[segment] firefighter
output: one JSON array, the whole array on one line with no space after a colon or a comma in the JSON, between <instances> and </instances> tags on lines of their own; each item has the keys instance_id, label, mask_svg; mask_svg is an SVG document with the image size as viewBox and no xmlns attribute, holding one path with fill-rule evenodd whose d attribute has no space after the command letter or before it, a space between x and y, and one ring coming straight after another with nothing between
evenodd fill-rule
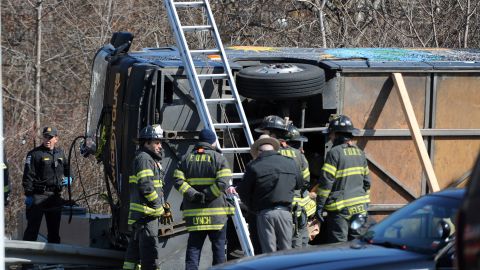
<instances>
[{"instance_id":1,"label":"firefighter","mask_svg":"<svg viewBox=\"0 0 480 270\"><path fill-rule=\"evenodd\" d=\"M139 149L136 151L129 181L129 195L130 199L128 223L131 227L132 231L125 258L123 269L135 269L139 267L143 270L160 269L159 250L160 249L158 236L159 230L159 217L163 223L170 223L172 221L169 204L164 202L163 186L164 180L162 179L163 171L161 163L163 131L160 125L148 125L140 131L138 138Z\"/></svg>"},{"instance_id":2,"label":"firefighter","mask_svg":"<svg viewBox=\"0 0 480 270\"><path fill-rule=\"evenodd\" d=\"M354 128L353 124L350 118L344 115L335 115L331 117L328 127L323 133L328 133L329 138L333 144L331 150L327 153L318 184L317 195L317 206L316 215L319 221L322 222L322 229L325 233L323 242L328 243L345 242L353 239L360 234L349 227L353 216L357 214L366 214L369 202L370 180L368 167L364 152L353 144L352 140L354 135L358 134L358 129ZM324 209L328 213L324 221L323 213Z\"/></svg>"},{"instance_id":3,"label":"firefighter","mask_svg":"<svg viewBox=\"0 0 480 270\"><path fill-rule=\"evenodd\" d=\"M280 153L286 155L290 155L294 157L294 159L301 169L304 182L303 189L295 191L293 206L294 217L298 221L293 223L297 225L292 240L292 248L306 247L308 245L309 237L307 226L308 220L313 219L316 211L316 201L309 196L309 189L310 178L309 165L301 147L301 142L308 142L308 138L301 135L297 127L292 124L294 123L288 123L288 132L285 137L286 142L280 140L281 144Z\"/></svg>"},{"instance_id":4,"label":"firefighter","mask_svg":"<svg viewBox=\"0 0 480 270\"><path fill-rule=\"evenodd\" d=\"M227 201L224 191L230 184L232 177L232 172L226 159L216 148L216 136L213 131L204 128L199 135L199 141L194 147L192 152L184 156L174 173L175 187L184 197L182 205L184 218L189 235L186 253L185 270L198 269L202 247L207 235L211 241L213 257L213 265L219 264L225 262L225 253L226 231L227 216L233 214L234 210Z\"/></svg>"},{"instance_id":5,"label":"firefighter","mask_svg":"<svg viewBox=\"0 0 480 270\"><path fill-rule=\"evenodd\" d=\"M4 161L1 165L1 167L3 171L4 181L4 206L5 208L8 204L9 200L10 189L9 174L8 165L5 155L4 157Z\"/></svg>"},{"instance_id":6,"label":"firefighter","mask_svg":"<svg viewBox=\"0 0 480 270\"><path fill-rule=\"evenodd\" d=\"M247 206L249 210L256 213L257 232L262 251L262 253L273 252L279 250L291 249L292 245L293 223L291 211L294 193L294 190L300 189L303 185L303 179L299 168L293 159L288 157L282 156L278 151L280 147L280 143L276 139L264 134L251 147L252 156L257 158L247 165L243 180L236 189L243 203Z\"/></svg>"},{"instance_id":7,"label":"firefighter","mask_svg":"<svg viewBox=\"0 0 480 270\"><path fill-rule=\"evenodd\" d=\"M308 162L302 151L291 146L287 142L288 139L291 144L297 141L307 142L307 138L300 135L300 133L293 123L286 123L288 122L278 116L271 115L264 118L262 124L255 131L264 133L278 139L280 143L279 153L284 156L294 159L297 165L301 170L304 183L301 189L295 190L292 211L294 226L294 233L292 239L292 248L298 248L303 246L307 246L308 242L307 219L308 215L313 216L315 213L315 205L306 192L310 183L310 175ZM307 212L306 206L308 206L308 210Z\"/></svg>"},{"instance_id":8,"label":"firefighter","mask_svg":"<svg viewBox=\"0 0 480 270\"><path fill-rule=\"evenodd\" d=\"M69 164L68 163L63 150L55 146L58 142L58 132L56 128L52 127L45 127L42 132L43 138L42 145L35 148L28 153L26 158L22 183L24 188L26 211L27 227L24 233L23 240L30 241L36 241L43 216L45 215L48 234L47 238L49 243L60 243L60 237L59 232L61 217L61 210L64 202L60 195L63 187L68 184L67 181L71 181Z\"/></svg>"}]
</instances>

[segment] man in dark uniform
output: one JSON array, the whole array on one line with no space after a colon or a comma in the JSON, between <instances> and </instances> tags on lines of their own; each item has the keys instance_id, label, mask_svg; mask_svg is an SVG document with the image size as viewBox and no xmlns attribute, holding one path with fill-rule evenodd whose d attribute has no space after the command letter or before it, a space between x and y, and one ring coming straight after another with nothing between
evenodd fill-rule
<instances>
[{"instance_id":1,"label":"man in dark uniform","mask_svg":"<svg viewBox=\"0 0 480 270\"><path fill-rule=\"evenodd\" d=\"M280 146L279 141L264 134L252 145L251 149L252 155L256 159L248 164L242 182L237 186L237 191L243 203L252 211L256 212L257 218L257 231L259 240L263 253L273 252L279 250L291 249L292 243L293 223L291 209L294 194L294 190L300 189L303 185L303 179L300 171L295 161L291 158L282 156L278 151Z\"/></svg>"},{"instance_id":2,"label":"man in dark uniform","mask_svg":"<svg viewBox=\"0 0 480 270\"><path fill-rule=\"evenodd\" d=\"M27 227L24 233L23 240L30 241L36 241L43 216L45 215L48 234L48 243L60 243L59 229L60 225L63 200L60 195L62 188L66 183L64 177L70 180L70 169L64 153L62 149L56 147L58 140L58 132L56 128L50 127L45 127L42 132L43 136L43 140L42 145L33 149L28 153L26 158L23 179L23 183L24 193L26 197L25 202L26 207Z\"/></svg>"},{"instance_id":3,"label":"man in dark uniform","mask_svg":"<svg viewBox=\"0 0 480 270\"><path fill-rule=\"evenodd\" d=\"M307 218L308 215L314 216L316 206L314 201L309 198L307 190L310 183L310 174L308 161L302 151L289 145L287 142L301 141L305 142L308 141L306 137L301 136L299 131L291 122L289 123L278 116L272 115L264 118L264 119L260 127L255 129L255 131L270 135L270 136L279 140L280 144L279 153L284 156L294 159L298 167L300 168L304 182L301 190L295 190L292 208L294 227L294 233L292 239L292 248L306 247L308 243Z\"/></svg>"},{"instance_id":4,"label":"man in dark uniform","mask_svg":"<svg viewBox=\"0 0 480 270\"><path fill-rule=\"evenodd\" d=\"M359 235L358 232L350 228L352 216L356 214L367 214L367 206L370 201L369 195L370 189L370 181L368 165L363 151L353 144L353 136L358 133L358 129L354 128L353 124L349 117L342 115L332 117L327 130L323 132L328 134L333 146L326 156L325 162L322 168L322 173L318 182L317 197L317 217L322 223L323 219L323 211L326 210L327 215L321 229L322 233L325 238L324 242L328 243L343 242L350 240Z\"/></svg>"},{"instance_id":5,"label":"man in dark uniform","mask_svg":"<svg viewBox=\"0 0 480 270\"><path fill-rule=\"evenodd\" d=\"M169 204L164 202L162 171L161 163L163 131L160 125L148 125L140 131L138 142L140 146L135 155L134 161L129 179L129 195L130 199L128 224L131 225L132 232L126 253L123 268L131 270L136 269L141 265L141 270L151 270L160 269L158 231L159 233L159 218L171 221L171 216Z\"/></svg>"},{"instance_id":6,"label":"man in dark uniform","mask_svg":"<svg viewBox=\"0 0 480 270\"><path fill-rule=\"evenodd\" d=\"M204 129L200 132L199 139L199 143L195 145L192 153L186 155L179 164L174 173L175 183L175 188L184 196L183 203L183 214L189 234L188 243L186 253L186 262L185 269L189 270L194 269L198 269L202 247L207 236L209 237L212 245L213 265L225 262L226 223L228 215L232 215L234 211L233 207L227 202L224 191L230 184L232 177L232 172L225 157L217 152L216 143L217 139L215 134L210 129Z\"/></svg>"}]
</instances>

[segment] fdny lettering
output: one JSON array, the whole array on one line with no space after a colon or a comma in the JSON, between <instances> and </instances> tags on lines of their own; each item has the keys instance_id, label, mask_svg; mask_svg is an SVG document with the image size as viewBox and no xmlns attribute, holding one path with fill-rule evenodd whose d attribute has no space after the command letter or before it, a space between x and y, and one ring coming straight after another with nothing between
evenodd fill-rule
<instances>
[{"instance_id":1,"label":"fdny lettering","mask_svg":"<svg viewBox=\"0 0 480 270\"><path fill-rule=\"evenodd\" d=\"M193 217L193 224L196 225L208 225L212 224L212 219L211 217L207 217L203 216L205 217Z\"/></svg>"},{"instance_id":2,"label":"fdny lettering","mask_svg":"<svg viewBox=\"0 0 480 270\"><path fill-rule=\"evenodd\" d=\"M210 155L200 154L191 154L189 158L190 163L191 162L193 161L200 162L211 162L211 157Z\"/></svg>"},{"instance_id":3,"label":"fdny lettering","mask_svg":"<svg viewBox=\"0 0 480 270\"><path fill-rule=\"evenodd\" d=\"M350 147L348 148L343 149L345 155L348 156L360 156L361 154L361 150L357 149L357 148Z\"/></svg>"},{"instance_id":4,"label":"fdny lettering","mask_svg":"<svg viewBox=\"0 0 480 270\"><path fill-rule=\"evenodd\" d=\"M281 149L280 152L281 155L289 157L295 158L296 156L295 152L289 149Z\"/></svg>"}]
</instances>

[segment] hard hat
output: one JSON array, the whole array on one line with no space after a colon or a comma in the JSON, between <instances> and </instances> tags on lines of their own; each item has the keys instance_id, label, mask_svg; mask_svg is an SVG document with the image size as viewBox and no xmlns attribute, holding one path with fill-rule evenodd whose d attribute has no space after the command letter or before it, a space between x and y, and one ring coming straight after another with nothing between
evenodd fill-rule
<instances>
[{"instance_id":1,"label":"hard hat","mask_svg":"<svg viewBox=\"0 0 480 270\"><path fill-rule=\"evenodd\" d=\"M269 131L277 131L288 132L287 125L284 119L280 118L279 116L271 115L265 117L259 127L254 129L257 132L262 133L268 130Z\"/></svg>"},{"instance_id":2,"label":"hard hat","mask_svg":"<svg viewBox=\"0 0 480 270\"><path fill-rule=\"evenodd\" d=\"M307 142L308 142L308 138L304 136L302 136L300 132L296 126L292 123L290 122L288 125L288 132L285 137L287 142L288 141Z\"/></svg>"},{"instance_id":3,"label":"hard hat","mask_svg":"<svg viewBox=\"0 0 480 270\"><path fill-rule=\"evenodd\" d=\"M344 133L349 133L353 135L357 135L359 134L359 130L353 126L353 124L351 120L348 116L342 115L332 115L329 120L330 120L329 124L327 129L323 130L323 133L339 132Z\"/></svg>"},{"instance_id":4,"label":"hard hat","mask_svg":"<svg viewBox=\"0 0 480 270\"><path fill-rule=\"evenodd\" d=\"M163 139L163 130L159 124L155 124L153 125L148 125L141 130L138 139L141 140L146 140Z\"/></svg>"}]
</instances>

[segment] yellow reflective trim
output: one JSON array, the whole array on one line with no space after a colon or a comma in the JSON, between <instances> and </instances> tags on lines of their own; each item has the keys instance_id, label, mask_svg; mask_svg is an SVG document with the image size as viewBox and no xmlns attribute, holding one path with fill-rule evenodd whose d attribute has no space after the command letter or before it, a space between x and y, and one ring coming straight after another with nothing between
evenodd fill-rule
<instances>
[{"instance_id":1,"label":"yellow reflective trim","mask_svg":"<svg viewBox=\"0 0 480 270\"><path fill-rule=\"evenodd\" d=\"M137 220L128 219L128 225L131 225L135 223L136 221Z\"/></svg>"},{"instance_id":2,"label":"yellow reflective trim","mask_svg":"<svg viewBox=\"0 0 480 270\"><path fill-rule=\"evenodd\" d=\"M163 187L163 181L161 180L153 180L154 186L155 188L159 188Z\"/></svg>"},{"instance_id":3,"label":"yellow reflective trim","mask_svg":"<svg viewBox=\"0 0 480 270\"><path fill-rule=\"evenodd\" d=\"M353 175L364 175L368 174L368 166L367 168L363 167L352 167L350 168L345 169L341 170L338 170L336 174L336 178L340 178Z\"/></svg>"},{"instance_id":4,"label":"yellow reflective trim","mask_svg":"<svg viewBox=\"0 0 480 270\"><path fill-rule=\"evenodd\" d=\"M8 184L4 186L4 193L6 193L10 191L10 188Z\"/></svg>"},{"instance_id":5,"label":"yellow reflective trim","mask_svg":"<svg viewBox=\"0 0 480 270\"><path fill-rule=\"evenodd\" d=\"M307 203L305 204L305 208L307 216L309 217L315 214L316 208L317 205L315 200L313 200L309 197L307 197Z\"/></svg>"},{"instance_id":6,"label":"yellow reflective trim","mask_svg":"<svg viewBox=\"0 0 480 270\"><path fill-rule=\"evenodd\" d=\"M332 190L322 189L318 187L317 190L317 195L324 197L328 197L331 191Z\"/></svg>"},{"instance_id":7,"label":"yellow reflective trim","mask_svg":"<svg viewBox=\"0 0 480 270\"><path fill-rule=\"evenodd\" d=\"M189 231L193 231L210 230L221 230L224 226L224 224L219 224L217 225L205 225L191 226L187 226L187 230Z\"/></svg>"},{"instance_id":8,"label":"yellow reflective trim","mask_svg":"<svg viewBox=\"0 0 480 270\"><path fill-rule=\"evenodd\" d=\"M148 169L140 171L136 175L137 179L138 179L149 176L154 176L154 174L153 170L149 169Z\"/></svg>"},{"instance_id":9,"label":"yellow reflective trim","mask_svg":"<svg viewBox=\"0 0 480 270\"><path fill-rule=\"evenodd\" d=\"M224 169L223 169L216 172L216 177L217 179L223 177L231 177L232 175L232 171L228 168Z\"/></svg>"},{"instance_id":10,"label":"yellow reflective trim","mask_svg":"<svg viewBox=\"0 0 480 270\"><path fill-rule=\"evenodd\" d=\"M191 185L210 185L214 183L216 179L214 178L189 178L185 180Z\"/></svg>"},{"instance_id":11,"label":"yellow reflective trim","mask_svg":"<svg viewBox=\"0 0 480 270\"><path fill-rule=\"evenodd\" d=\"M330 164L326 163L325 162L322 168L323 171L324 169L324 171L329 173L334 176L336 175L337 168Z\"/></svg>"},{"instance_id":12,"label":"yellow reflective trim","mask_svg":"<svg viewBox=\"0 0 480 270\"><path fill-rule=\"evenodd\" d=\"M135 268L136 263L135 262L131 262L125 261L123 265L123 268L121 269L130 270L134 270Z\"/></svg>"},{"instance_id":13,"label":"yellow reflective trim","mask_svg":"<svg viewBox=\"0 0 480 270\"><path fill-rule=\"evenodd\" d=\"M325 210L331 211L343 209L343 208L355 205L364 203L368 203L370 202L370 198L369 195L363 195L365 196L361 196L353 198L352 198L345 200L335 202L328 205L325 205Z\"/></svg>"},{"instance_id":14,"label":"yellow reflective trim","mask_svg":"<svg viewBox=\"0 0 480 270\"><path fill-rule=\"evenodd\" d=\"M184 210L183 213L184 217L206 216L221 215L230 215L234 213L234 208L232 207L219 207L215 208L208 208L190 209Z\"/></svg>"},{"instance_id":15,"label":"yellow reflective trim","mask_svg":"<svg viewBox=\"0 0 480 270\"><path fill-rule=\"evenodd\" d=\"M215 197L219 197L221 195L221 191L220 190L216 184L214 184L210 186L210 191L211 189L212 193Z\"/></svg>"},{"instance_id":16,"label":"yellow reflective trim","mask_svg":"<svg viewBox=\"0 0 480 270\"><path fill-rule=\"evenodd\" d=\"M190 188L190 185L186 182L184 182L179 188L178 190L183 194Z\"/></svg>"},{"instance_id":17,"label":"yellow reflective trim","mask_svg":"<svg viewBox=\"0 0 480 270\"><path fill-rule=\"evenodd\" d=\"M153 201L158 198L158 195L156 191L153 191L152 193L145 195L145 198L149 201Z\"/></svg>"},{"instance_id":18,"label":"yellow reflective trim","mask_svg":"<svg viewBox=\"0 0 480 270\"><path fill-rule=\"evenodd\" d=\"M176 178L178 178L184 180L185 180L185 178L184 173L180 170L176 169L174 172L173 176Z\"/></svg>"},{"instance_id":19,"label":"yellow reflective trim","mask_svg":"<svg viewBox=\"0 0 480 270\"><path fill-rule=\"evenodd\" d=\"M310 173L309 168L307 168L303 170L302 173L304 179L305 179L310 176Z\"/></svg>"},{"instance_id":20,"label":"yellow reflective trim","mask_svg":"<svg viewBox=\"0 0 480 270\"><path fill-rule=\"evenodd\" d=\"M164 209L161 205L159 208L151 208L145 205L143 205L135 203L130 203L130 211L133 211L143 213L147 215L155 216L159 216L164 213Z\"/></svg>"},{"instance_id":21,"label":"yellow reflective trim","mask_svg":"<svg viewBox=\"0 0 480 270\"><path fill-rule=\"evenodd\" d=\"M129 183L133 183L137 184L138 182L137 177L134 175L130 176L129 177Z\"/></svg>"}]
</instances>

